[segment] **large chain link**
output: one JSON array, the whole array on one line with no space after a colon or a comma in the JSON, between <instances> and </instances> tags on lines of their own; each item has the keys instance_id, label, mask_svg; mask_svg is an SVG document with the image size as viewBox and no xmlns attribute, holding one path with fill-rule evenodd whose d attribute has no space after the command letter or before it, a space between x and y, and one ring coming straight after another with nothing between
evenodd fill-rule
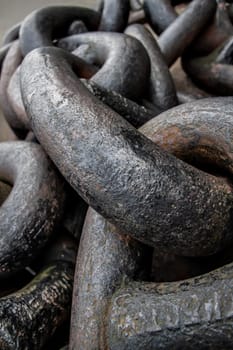
<instances>
[{"instance_id":1,"label":"large chain link","mask_svg":"<svg viewBox=\"0 0 233 350\"><path fill-rule=\"evenodd\" d=\"M0 348L4 350L60 348L69 342L69 350L124 349L231 349L233 345L233 322L232 293L233 197L232 184L233 162L232 34L233 7L229 1L198 0L188 1L152 0L101 0L98 11L80 7L51 6L36 10L5 34L0 52L0 102L3 113L12 131L8 142L0 142L0 274Z\"/></svg>"}]
</instances>

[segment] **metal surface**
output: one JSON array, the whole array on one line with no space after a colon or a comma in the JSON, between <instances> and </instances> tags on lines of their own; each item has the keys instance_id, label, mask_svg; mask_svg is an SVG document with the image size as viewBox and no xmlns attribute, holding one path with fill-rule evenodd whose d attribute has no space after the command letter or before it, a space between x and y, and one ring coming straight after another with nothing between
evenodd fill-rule
<instances>
[{"instance_id":1,"label":"metal surface","mask_svg":"<svg viewBox=\"0 0 233 350\"><path fill-rule=\"evenodd\" d=\"M220 178L213 177L186 164L163 151L135 129L121 117L93 97L74 75L70 64L62 52L54 48L45 48L34 51L25 58L21 71L23 96L27 110L31 118L34 132L67 181L75 188L85 201L116 226L143 242L183 254L199 255L214 253L231 239L232 221L231 212L232 198L231 187ZM32 76L30 66L36 72ZM208 194L208 201L204 200ZM37 100L41 101L39 106Z\"/></svg>"},{"instance_id":2,"label":"metal surface","mask_svg":"<svg viewBox=\"0 0 233 350\"><path fill-rule=\"evenodd\" d=\"M1 234L0 247L0 274L3 274L19 270L26 266L44 246L48 241L52 234L61 217L65 199L64 188L64 184L53 165L39 145L27 142L10 142L0 143L0 178L13 186L10 194L0 208L0 230Z\"/></svg>"},{"instance_id":3,"label":"metal surface","mask_svg":"<svg viewBox=\"0 0 233 350\"><path fill-rule=\"evenodd\" d=\"M89 9L48 4L17 20L17 26L10 25L3 42L11 44L0 51L1 78L0 83L0 101L12 131L9 140L19 137L25 141L0 143L0 344L2 350L60 349L67 344L70 332L70 350L185 349L231 349L233 344L232 317L233 198L232 183L233 161L233 134L232 127L233 105L231 73L233 45L232 7L226 0L144 0L99 0L98 12ZM74 280L71 323L67 318L70 310L76 247L80 243ZM179 61L169 74L169 67L179 56ZM210 97L228 93L230 97ZM123 34L110 32L126 30Z\"/></svg>"}]
</instances>

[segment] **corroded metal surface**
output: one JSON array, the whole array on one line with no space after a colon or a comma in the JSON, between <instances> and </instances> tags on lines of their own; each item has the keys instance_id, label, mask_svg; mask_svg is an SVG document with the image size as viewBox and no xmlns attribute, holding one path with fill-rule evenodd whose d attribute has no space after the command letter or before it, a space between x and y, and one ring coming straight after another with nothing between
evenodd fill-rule
<instances>
[{"instance_id":1,"label":"corroded metal surface","mask_svg":"<svg viewBox=\"0 0 233 350\"><path fill-rule=\"evenodd\" d=\"M232 317L233 313L232 306L232 263L220 269L203 276L179 282L158 284L139 283L134 282L118 290L115 294L109 310L108 337L108 346L112 349L177 349L213 349L218 350L223 349L231 349L233 340L232 323Z\"/></svg>"},{"instance_id":2,"label":"corroded metal surface","mask_svg":"<svg viewBox=\"0 0 233 350\"><path fill-rule=\"evenodd\" d=\"M83 230L76 267L72 312L70 345L71 349L95 349L106 348L106 337L104 330L106 326L108 305L113 294L127 278L133 278L139 274L139 269L145 259L145 254L146 248L128 236L122 235L114 226L110 224L100 215L92 209L89 209L86 218Z\"/></svg>"},{"instance_id":3,"label":"corroded metal surface","mask_svg":"<svg viewBox=\"0 0 233 350\"><path fill-rule=\"evenodd\" d=\"M144 106L139 105L133 101L126 98L114 91L108 90L101 87L96 84L92 81L83 81L86 87L99 99L104 103L114 110L132 124L136 127L138 127L144 124L151 119L156 115L160 114L161 110L158 107L157 110L153 109L153 111L144 107Z\"/></svg>"},{"instance_id":4,"label":"corroded metal surface","mask_svg":"<svg viewBox=\"0 0 233 350\"><path fill-rule=\"evenodd\" d=\"M35 257L36 252L43 248L48 241L61 216L64 203L63 181L57 173L53 165L39 145L34 144L27 142L18 142L0 143L0 173L1 179L11 184L13 187L10 194L0 208L0 231L1 235L0 246L0 274L11 272L22 268Z\"/></svg>"},{"instance_id":5,"label":"corroded metal surface","mask_svg":"<svg viewBox=\"0 0 233 350\"><path fill-rule=\"evenodd\" d=\"M69 314L72 290L76 245L74 241L65 237L56 243L56 247L52 246L47 263L39 274L27 285L22 289L10 295L0 299L0 346L2 350L12 350L19 349L32 350L41 348L54 332L57 327L67 318Z\"/></svg>"},{"instance_id":6,"label":"corroded metal surface","mask_svg":"<svg viewBox=\"0 0 233 350\"><path fill-rule=\"evenodd\" d=\"M217 178L201 172L176 159L162 151L118 115L102 104L91 95L71 72L69 64L55 47L35 51L26 57L21 70L23 93L27 111L31 117L36 136L40 141L61 172L82 197L94 208L118 227L143 242L173 250L183 254L207 254L212 253L231 240L231 213L232 193L230 185ZM36 74L31 75L30 66L36 67ZM66 82L61 76L61 63ZM188 236L189 228L192 222L192 231ZM40 106L35 102L40 99ZM49 91L56 91L56 93L46 93ZM207 193L209 200L205 201ZM42 72L46 68L46 75ZM58 83L61 89L57 90Z\"/></svg>"},{"instance_id":7,"label":"corroded metal surface","mask_svg":"<svg viewBox=\"0 0 233 350\"><path fill-rule=\"evenodd\" d=\"M214 175L220 175L225 176L233 172L233 151L232 147L233 143L233 136L231 124L233 112L232 104L233 102L233 97L225 98L217 97L219 98L208 98L182 105L165 112L156 118L142 126L141 131L147 135L150 139L161 147L173 154L179 158L198 167L203 167L204 170L211 173L215 171Z\"/></svg>"},{"instance_id":8,"label":"corroded metal surface","mask_svg":"<svg viewBox=\"0 0 233 350\"><path fill-rule=\"evenodd\" d=\"M161 108L161 111L166 110L178 104L175 88L174 84L167 66L164 61L164 58L156 41L152 36L143 26L139 24L129 26L126 30L125 33L134 37L142 43L146 50L149 56L151 69L150 72L149 93L149 97L152 103Z\"/></svg>"},{"instance_id":9,"label":"corroded metal surface","mask_svg":"<svg viewBox=\"0 0 233 350\"><path fill-rule=\"evenodd\" d=\"M207 55L221 44L232 36L233 32L233 26L229 14L229 5L228 1L222 0L217 2L217 9L214 17L212 21L203 32L199 34L199 35L193 42L191 46L191 50L193 54L198 55Z\"/></svg>"},{"instance_id":10,"label":"corroded metal surface","mask_svg":"<svg viewBox=\"0 0 233 350\"><path fill-rule=\"evenodd\" d=\"M74 50L78 46L82 44L90 44L93 48L95 54L96 60L101 66L97 73L92 78L93 81L103 87L117 92L130 99L137 100L146 87L150 69L150 65L149 58L142 44L133 38L125 35L117 33L94 32L92 33L86 33L72 36L59 40L59 46L70 51ZM134 65L131 64L132 60L134 61Z\"/></svg>"},{"instance_id":11,"label":"corroded metal surface","mask_svg":"<svg viewBox=\"0 0 233 350\"><path fill-rule=\"evenodd\" d=\"M203 99L201 98L211 97L211 94L206 92L206 91L199 88L194 84L190 78L184 71L182 68L180 60L177 60L175 64L171 67L171 72L175 85L179 102L182 103L190 102L197 99Z\"/></svg>"},{"instance_id":12,"label":"corroded metal surface","mask_svg":"<svg viewBox=\"0 0 233 350\"><path fill-rule=\"evenodd\" d=\"M93 10L79 7L53 6L40 9L35 11L27 17L26 17L21 26L20 31L20 47L22 51L23 55L25 55L29 52L35 48L46 46L53 46L52 40L54 39L53 35L57 38L65 35L68 25L73 21L78 19L83 21L87 25L88 29L92 30L97 29L99 21L99 14ZM57 33L58 37L56 37Z\"/></svg>"},{"instance_id":13,"label":"corroded metal surface","mask_svg":"<svg viewBox=\"0 0 233 350\"><path fill-rule=\"evenodd\" d=\"M50 6L36 10L7 32L0 53L0 101L11 132L8 139L21 138L25 141L0 143L0 349L37 350L60 349L67 344L70 330L70 344L63 349L79 350L172 349L231 349L233 344L232 319L232 266L233 228L232 205L233 137L232 126L233 106L231 72L233 45L232 7L227 0L126 0L100 0L98 11L74 6ZM182 65L176 64L170 74L169 67L178 58ZM74 274L77 247L80 243L79 251ZM71 303L73 279L75 284ZM231 97L213 97L224 94Z\"/></svg>"}]
</instances>

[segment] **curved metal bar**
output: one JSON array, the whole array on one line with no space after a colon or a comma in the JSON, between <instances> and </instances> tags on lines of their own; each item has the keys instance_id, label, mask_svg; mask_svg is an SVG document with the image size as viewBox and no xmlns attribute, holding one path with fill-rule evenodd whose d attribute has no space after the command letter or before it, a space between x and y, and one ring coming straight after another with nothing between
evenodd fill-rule
<instances>
[{"instance_id":1,"label":"curved metal bar","mask_svg":"<svg viewBox=\"0 0 233 350\"><path fill-rule=\"evenodd\" d=\"M13 110L15 114L13 124L11 121L11 126L14 127L15 125L22 130L31 130L31 126L26 112L22 98L20 83L20 71L21 67L20 64L11 77L10 81L8 83L7 91L3 94L7 96L7 100L11 109ZM82 66L82 70L81 74L87 78L91 78L96 72L96 68L83 61L81 65ZM7 74L7 68L6 71ZM1 94L0 97L1 99Z\"/></svg>"},{"instance_id":2,"label":"curved metal bar","mask_svg":"<svg viewBox=\"0 0 233 350\"><path fill-rule=\"evenodd\" d=\"M85 85L91 93L92 93L101 101L107 105L115 111L135 127L138 127L146 123L146 122L162 112L161 109L157 108L157 111L148 109L128 99L113 91L108 90L100 87L92 81L86 81L82 80Z\"/></svg>"},{"instance_id":3,"label":"curved metal bar","mask_svg":"<svg viewBox=\"0 0 233 350\"><path fill-rule=\"evenodd\" d=\"M231 38L227 43L225 50L222 45L209 55L205 57L193 57L189 54L182 57L182 65L185 71L189 76L197 85L204 89L208 92L222 96L233 96L233 68L231 64L227 64L232 62L231 56L232 50L232 44L233 40Z\"/></svg>"},{"instance_id":4,"label":"curved metal bar","mask_svg":"<svg viewBox=\"0 0 233 350\"><path fill-rule=\"evenodd\" d=\"M219 269L202 276L182 281L170 283L147 283L133 282L119 289L115 294L113 299L110 304L108 328L106 330L108 342L108 347L115 350L122 349L164 349L212 349L216 350L225 349L231 349L233 340L233 311L232 306L233 270L233 264L229 264Z\"/></svg>"},{"instance_id":5,"label":"curved metal bar","mask_svg":"<svg viewBox=\"0 0 233 350\"><path fill-rule=\"evenodd\" d=\"M7 54L3 64L0 82L0 100L1 108L6 119L8 123L19 136L21 133L21 129L22 123L18 121L17 115L12 107L8 97L7 90L11 79L14 73L22 61L23 58L21 52L18 41L15 41L11 46Z\"/></svg>"},{"instance_id":6,"label":"curved metal bar","mask_svg":"<svg viewBox=\"0 0 233 350\"><path fill-rule=\"evenodd\" d=\"M220 249L232 239L232 187L223 179L209 175L186 164L163 151L118 115L91 95L75 75L75 62L61 51L54 48L36 49L26 57L21 68L21 86L26 109L31 119L36 136L68 182L72 185L88 204L123 231L148 244L176 252L176 254L195 255L210 254ZM232 113L232 97L226 107L225 100L220 100L221 113ZM30 73L33 66L33 74Z\"/></svg>"},{"instance_id":7,"label":"curved metal bar","mask_svg":"<svg viewBox=\"0 0 233 350\"><path fill-rule=\"evenodd\" d=\"M22 23L20 31L20 47L24 56L35 48L46 46L53 46L53 40L60 38L66 34L70 24L75 20L82 20L89 30L97 30L100 18L100 14L93 10L87 8L67 6L51 6L36 10L26 17Z\"/></svg>"},{"instance_id":8,"label":"curved metal bar","mask_svg":"<svg viewBox=\"0 0 233 350\"><path fill-rule=\"evenodd\" d=\"M215 13L216 9L216 2L211 0L193 0L184 12L163 32L160 36L158 40L159 45L169 67L179 56L181 56L184 50L194 39L201 31L205 26L208 21L212 19Z\"/></svg>"},{"instance_id":9,"label":"curved metal bar","mask_svg":"<svg viewBox=\"0 0 233 350\"><path fill-rule=\"evenodd\" d=\"M179 103L182 103L191 102L195 100L214 96L202 89L198 88L187 75L182 68L180 59L175 64L171 69L171 73L174 81L177 92Z\"/></svg>"},{"instance_id":10,"label":"curved metal bar","mask_svg":"<svg viewBox=\"0 0 233 350\"><path fill-rule=\"evenodd\" d=\"M228 10L228 6L227 1L223 0L217 2L217 10L212 22L208 25L206 29L200 33L200 34L192 43L188 51L192 53L192 55L199 56L207 55L218 47L233 35L233 26L231 22Z\"/></svg>"},{"instance_id":11,"label":"curved metal bar","mask_svg":"<svg viewBox=\"0 0 233 350\"><path fill-rule=\"evenodd\" d=\"M0 144L0 173L1 179L13 185L11 192L0 208L0 232L1 236L0 245L0 274L11 272L21 269L26 266L45 245L53 232L61 217L65 198L63 186L63 182L58 175L51 162L45 154L40 146L34 143L20 141L16 142L5 142Z\"/></svg>"},{"instance_id":12,"label":"curved metal bar","mask_svg":"<svg viewBox=\"0 0 233 350\"><path fill-rule=\"evenodd\" d=\"M128 36L128 35L116 33L92 32L68 37L60 40L58 45L63 48L72 51L77 48L78 45L86 44L90 45L96 57L96 61L101 67L97 73L92 77L92 81L104 88L115 91L127 98L134 100L137 100L142 97L149 79L149 75L150 65L149 58L142 44L135 39ZM86 58L83 55L82 58Z\"/></svg>"},{"instance_id":13,"label":"curved metal bar","mask_svg":"<svg viewBox=\"0 0 233 350\"><path fill-rule=\"evenodd\" d=\"M151 70L150 71L150 84L149 91L150 101L152 102L162 110L166 110L178 104L175 87L170 73L164 58L156 41L148 31L143 26L139 24L128 26L125 32L127 34L134 37L142 43L146 50L150 59Z\"/></svg>"},{"instance_id":14,"label":"curved metal bar","mask_svg":"<svg viewBox=\"0 0 233 350\"><path fill-rule=\"evenodd\" d=\"M119 286L128 278L135 278L139 273L143 260L145 260L145 247L128 236L122 235L114 226L109 223L100 215L89 207L82 234L76 267L73 297L70 343L71 349L87 349L92 350L105 348L106 339L103 338L103 331L107 318L106 314L110 299Z\"/></svg>"},{"instance_id":15,"label":"curved metal bar","mask_svg":"<svg viewBox=\"0 0 233 350\"><path fill-rule=\"evenodd\" d=\"M228 175L229 179L233 173L233 149L232 145L233 139L233 133L231 125L233 108L231 108L232 98L223 98L208 98L182 105L163 113L145 124L141 127L140 131L163 149L181 159L198 167L202 168L211 173L215 170L215 174L221 175L225 177Z\"/></svg>"},{"instance_id":16,"label":"curved metal bar","mask_svg":"<svg viewBox=\"0 0 233 350\"><path fill-rule=\"evenodd\" d=\"M119 32L123 32L125 28L127 25L130 9L130 5L129 0L103 0L101 18L99 27L98 31Z\"/></svg>"},{"instance_id":17,"label":"curved metal bar","mask_svg":"<svg viewBox=\"0 0 233 350\"><path fill-rule=\"evenodd\" d=\"M170 24L177 18L177 14L174 8L171 3L171 0L145 0L144 3L144 8L146 16L148 19L150 24L157 34L160 34L169 27Z\"/></svg>"},{"instance_id":18,"label":"curved metal bar","mask_svg":"<svg viewBox=\"0 0 233 350\"><path fill-rule=\"evenodd\" d=\"M75 254L77 247L76 243L68 237L63 237L56 243L56 247L52 247L49 251L51 255L44 265L42 271L28 284L22 289L10 295L0 299L0 345L1 349L29 349L36 350L41 349L62 323L68 318L70 309L73 283L73 278L75 259Z\"/></svg>"}]
</instances>

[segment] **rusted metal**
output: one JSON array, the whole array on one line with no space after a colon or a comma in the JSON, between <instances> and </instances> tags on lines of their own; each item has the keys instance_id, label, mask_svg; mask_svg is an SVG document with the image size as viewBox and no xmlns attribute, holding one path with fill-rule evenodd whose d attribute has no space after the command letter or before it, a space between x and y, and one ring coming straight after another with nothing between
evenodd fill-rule
<instances>
[{"instance_id":1,"label":"rusted metal","mask_svg":"<svg viewBox=\"0 0 233 350\"><path fill-rule=\"evenodd\" d=\"M1 235L0 246L0 275L18 270L24 267L35 257L48 241L52 234L61 217L65 196L63 186L63 181L58 174L51 162L45 154L40 146L34 143L20 141L16 142L5 142L0 144L0 169L1 179L13 186L9 195L0 208L0 231Z\"/></svg>"},{"instance_id":2,"label":"rusted metal","mask_svg":"<svg viewBox=\"0 0 233 350\"><path fill-rule=\"evenodd\" d=\"M93 81L100 86L108 89L113 90L130 99L135 100L139 99L146 87L149 77L150 64L148 56L142 44L135 39L124 34L99 32L76 35L59 40L59 46L70 51L74 50L78 46L84 44L89 44L95 55L96 59L96 63L100 65L100 69L98 71L92 78Z\"/></svg>"},{"instance_id":3,"label":"rusted metal","mask_svg":"<svg viewBox=\"0 0 233 350\"><path fill-rule=\"evenodd\" d=\"M116 290L129 278L134 278L139 275L141 267L145 264L146 248L138 242L134 241L131 237L123 235L114 226L109 223L99 214L90 208L88 211L83 230L76 267L74 287L71 324L70 349L102 349L106 348L106 338L104 332L107 319L107 311L110 300Z\"/></svg>"},{"instance_id":4,"label":"rusted metal","mask_svg":"<svg viewBox=\"0 0 233 350\"><path fill-rule=\"evenodd\" d=\"M217 97L219 98L208 98L182 105L168 111L155 118L144 125L140 130L150 139L165 150L179 158L203 170L216 176L222 176L226 181L230 181L232 170L233 172L232 153L232 141L233 135L230 123L232 118L232 97L226 98Z\"/></svg>"},{"instance_id":5,"label":"rusted metal","mask_svg":"<svg viewBox=\"0 0 233 350\"><path fill-rule=\"evenodd\" d=\"M69 315L71 300L73 280L74 267L77 245L73 240L66 236L59 239L54 248L54 246L48 251L49 256L45 262L42 271L27 285L22 289L10 295L0 299L0 345L2 350L26 350L41 349L46 342L54 333L57 328L66 320Z\"/></svg>"},{"instance_id":6,"label":"rusted metal","mask_svg":"<svg viewBox=\"0 0 233 350\"><path fill-rule=\"evenodd\" d=\"M82 80L82 81L88 89L93 94L104 103L123 117L133 125L133 126L138 127L144 124L151 119L157 115L161 113L161 109L154 106L153 110L145 108L144 106L139 105L133 101L130 100L115 92L116 91L111 91L99 86L92 81Z\"/></svg>"},{"instance_id":7,"label":"rusted metal","mask_svg":"<svg viewBox=\"0 0 233 350\"><path fill-rule=\"evenodd\" d=\"M232 187L224 180L200 171L167 154L118 115L91 95L75 76L71 68L72 64L64 55L62 51L54 48L45 48L34 51L25 58L21 70L22 91L26 109L31 118L35 135L68 182L74 187L84 200L117 227L143 242L183 254L192 255L210 254L220 249L232 239L232 218L231 214L232 198ZM226 106L220 102L221 109L225 107L225 113L232 110L230 104ZM36 72L32 76L30 66Z\"/></svg>"},{"instance_id":8,"label":"rusted metal","mask_svg":"<svg viewBox=\"0 0 233 350\"><path fill-rule=\"evenodd\" d=\"M116 292L113 299L110 304L108 327L106 331L108 342L108 347L115 350L120 349L195 349L231 349L233 340L232 323L232 286L233 280L232 263L202 276L178 282L157 284L149 283L132 282L121 288Z\"/></svg>"},{"instance_id":9,"label":"rusted metal","mask_svg":"<svg viewBox=\"0 0 233 350\"><path fill-rule=\"evenodd\" d=\"M10 81L8 75L11 70L13 71L13 66L11 65L9 66L6 64L3 77L3 85L2 89L3 93L1 98L1 87L0 90L0 100L6 98L7 100L3 105L3 109L8 117L11 114L8 111L9 107L12 112L11 117L13 117L13 120L8 118L7 119L11 125L18 135L23 135L23 139L25 136L25 132L32 129L27 114L25 110L24 104L22 99L20 81L20 70L21 66L19 65L14 72L10 78ZM82 61L81 65L82 69L82 75L87 79L92 77L96 72L95 67L83 61ZM15 54L15 59L17 59L17 55L13 51L13 55Z\"/></svg>"},{"instance_id":10,"label":"rusted metal","mask_svg":"<svg viewBox=\"0 0 233 350\"><path fill-rule=\"evenodd\" d=\"M232 85L233 42L232 7L227 0L144 0L101 0L99 12L79 7L55 6L34 11L19 24L9 30L0 51L0 102L9 124L16 134L25 141L0 144L0 349L57 349L67 344L70 329L70 350L99 349L231 349L233 343L231 286L232 288L233 227L232 204L233 139L232 122L233 108ZM69 321L76 248L81 241L76 267L72 307L71 327ZM169 68L179 56L185 71L179 64L169 72ZM135 24L127 27L133 20L145 25ZM100 31L125 31L124 34ZM53 234L58 236L58 241L53 241ZM212 97L216 94L231 97ZM28 284L39 271L43 270Z\"/></svg>"},{"instance_id":11,"label":"rusted metal","mask_svg":"<svg viewBox=\"0 0 233 350\"><path fill-rule=\"evenodd\" d=\"M58 39L66 34L70 24L75 20L82 20L89 30L96 30L99 24L100 16L98 12L87 8L67 6L51 6L36 10L26 17L22 23L20 30L20 45L23 55L25 55L35 48L46 46L53 46L53 40Z\"/></svg>"}]
</instances>

